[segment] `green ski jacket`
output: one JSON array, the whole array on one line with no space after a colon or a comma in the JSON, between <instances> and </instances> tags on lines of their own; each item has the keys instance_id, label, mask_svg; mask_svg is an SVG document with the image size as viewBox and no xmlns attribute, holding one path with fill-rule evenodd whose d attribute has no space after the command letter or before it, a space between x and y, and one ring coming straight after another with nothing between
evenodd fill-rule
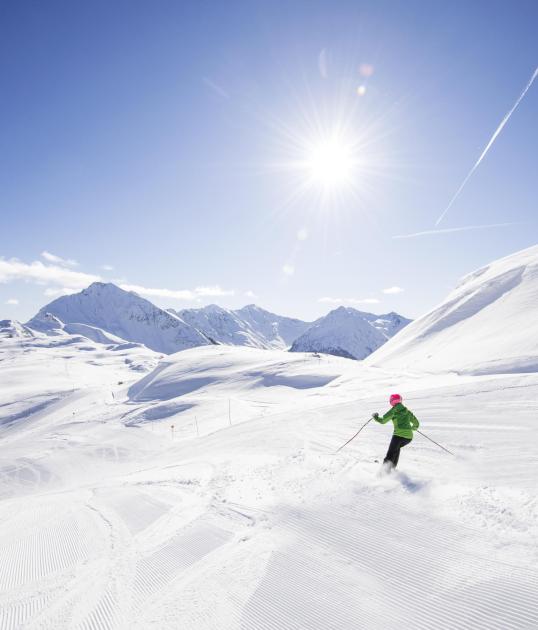
<instances>
[{"instance_id":1,"label":"green ski jacket","mask_svg":"<svg viewBox=\"0 0 538 630\"><path fill-rule=\"evenodd\" d=\"M419 428L419 423L415 416L402 403L398 403L382 416L373 417L378 423L385 424L391 419L394 425L394 435L410 439L413 440L413 431Z\"/></svg>"}]
</instances>

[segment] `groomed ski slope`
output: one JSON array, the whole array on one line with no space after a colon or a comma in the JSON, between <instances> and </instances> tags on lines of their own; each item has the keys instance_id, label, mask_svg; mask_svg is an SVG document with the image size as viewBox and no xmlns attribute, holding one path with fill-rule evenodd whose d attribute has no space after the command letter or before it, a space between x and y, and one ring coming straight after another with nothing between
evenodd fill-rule
<instances>
[{"instance_id":1,"label":"groomed ski slope","mask_svg":"<svg viewBox=\"0 0 538 630\"><path fill-rule=\"evenodd\" d=\"M0 629L113 629L315 630L471 628L500 630L538 627L538 552L536 424L537 375L423 377L372 368L344 359L239 348L202 347L169 356L157 365L157 356L123 357L94 343L55 346L44 342L2 340L0 347L0 467ZM372 423L342 453L333 453L374 411L385 412L387 395L399 390L421 422L421 429L457 454L454 459L420 436L401 452L400 474L383 479L374 460L383 457L392 429Z\"/></svg>"}]
</instances>

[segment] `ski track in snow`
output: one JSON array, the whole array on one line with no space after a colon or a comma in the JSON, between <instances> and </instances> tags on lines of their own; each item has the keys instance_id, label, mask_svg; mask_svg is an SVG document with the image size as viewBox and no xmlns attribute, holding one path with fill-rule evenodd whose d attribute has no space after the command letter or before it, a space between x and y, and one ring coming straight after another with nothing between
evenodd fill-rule
<instances>
[{"instance_id":1,"label":"ski track in snow","mask_svg":"<svg viewBox=\"0 0 538 630\"><path fill-rule=\"evenodd\" d=\"M155 420L127 427L123 419L133 406L126 393L137 378L122 361L88 368L86 355L71 366L71 378L80 380L60 401L54 392L65 391L65 370L60 362L50 364L61 386L45 388L50 399L34 416L17 418L1 433L2 479L0 509L0 630L31 629L121 630L126 629L246 630L455 629L503 630L538 628L537 517L535 482L538 465L530 438L536 422L533 402L538 396L538 377L526 375L489 378L452 376L449 383L431 377L397 376L340 360L278 359L269 352L265 368L259 355L208 348L199 350L211 371L211 351L223 375L194 399L188 391L168 406L177 414L152 413L156 400L137 403L134 413ZM333 453L375 410L384 411L385 393L406 382L411 406L425 432L458 453L454 459L418 435L402 452L399 474L381 478L374 460L383 456L391 431L372 422L343 452ZM19 365L26 384L34 364L26 352L20 358L8 347L10 362ZM13 403L25 399L22 391L0 402L0 419L13 413ZM107 394L120 379L126 383L112 404ZM154 386L172 400L173 380ZM228 400L233 399L234 423L229 427ZM106 393L91 378L97 368ZM197 362L195 351L176 360ZM196 434L192 415L196 413L201 437ZM37 392L35 400L45 403L48 395ZM170 422L185 430L170 434Z\"/></svg>"}]
</instances>

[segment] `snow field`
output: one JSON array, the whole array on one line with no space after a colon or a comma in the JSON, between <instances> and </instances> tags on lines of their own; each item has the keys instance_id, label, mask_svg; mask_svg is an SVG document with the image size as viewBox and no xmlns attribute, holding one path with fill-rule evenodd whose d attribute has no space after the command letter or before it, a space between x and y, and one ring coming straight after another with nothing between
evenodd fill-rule
<instances>
[{"instance_id":1,"label":"snow field","mask_svg":"<svg viewBox=\"0 0 538 630\"><path fill-rule=\"evenodd\" d=\"M527 629L538 627L537 516L535 482L538 465L533 443L538 382L536 375L426 377L365 367L353 361L241 348L202 347L166 357L157 370L143 376L117 355L99 348L80 352L70 346L69 377L63 368L65 347L41 347L24 353L4 343L0 350L8 355L10 387L0 400L2 491L0 505L0 628L59 629L185 628L195 630L316 630L360 628ZM399 474L387 478L377 476L392 430L371 421L345 450L333 454L375 411L385 412L388 392L401 391L424 432L458 454L450 456L419 435L402 451ZM152 362L131 349L128 359ZM232 400L232 427L228 418L228 400ZM5 424L14 413L24 414Z\"/></svg>"}]
</instances>

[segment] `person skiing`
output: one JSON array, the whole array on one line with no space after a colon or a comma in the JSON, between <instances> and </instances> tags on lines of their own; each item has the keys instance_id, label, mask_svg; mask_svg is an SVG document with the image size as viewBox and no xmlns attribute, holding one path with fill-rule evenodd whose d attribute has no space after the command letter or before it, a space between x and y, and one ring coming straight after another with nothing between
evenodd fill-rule
<instances>
[{"instance_id":1,"label":"person skiing","mask_svg":"<svg viewBox=\"0 0 538 630\"><path fill-rule=\"evenodd\" d=\"M373 413L373 418L382 425L391 420L394 426L394 432L386 455L383 462L385 469L389 472L397 466L400 453L400 449L410 443L413 438L413 431L419 428L419 422L412 412L403 405L401 395L397 394L391 394L389 401L392 408L382 416L377 413Z\"/></svg>"}]
</instances>

